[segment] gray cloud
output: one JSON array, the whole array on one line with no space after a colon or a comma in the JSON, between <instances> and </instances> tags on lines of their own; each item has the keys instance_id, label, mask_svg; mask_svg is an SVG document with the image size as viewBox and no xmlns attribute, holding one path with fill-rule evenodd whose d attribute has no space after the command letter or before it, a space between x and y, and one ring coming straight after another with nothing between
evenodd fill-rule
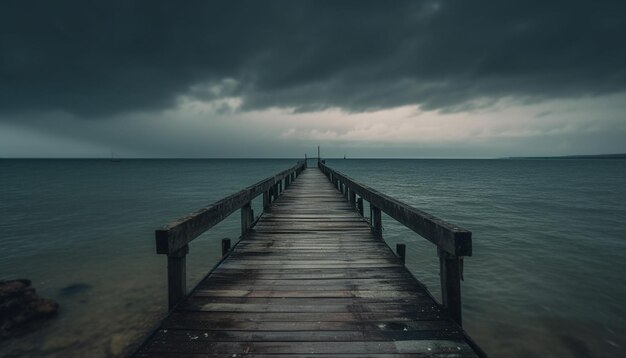
<instances>
[{"instance_id":1,"label":"gray cloud","mask_svg":"<svg viewBox=\"0 0 626 358\"><path fill-rule=\"evenodd\" d=\"M244 109L261 109L269 107L294 107L298 111L313 111L334 106L356 112L412 104L445 111L456 111L491 103L495 99L511 96L528 102L626 91L626 3L622 1L548 1L537 3L525 1L243 1L103 1L99 2L7 0L0 2L0 110L6 114L28 111L65 111L81 117L103 117L131 111L150 111L172 107L180 95L213 99L225 96L242 97Z\"/></svg>"}]
</instances>

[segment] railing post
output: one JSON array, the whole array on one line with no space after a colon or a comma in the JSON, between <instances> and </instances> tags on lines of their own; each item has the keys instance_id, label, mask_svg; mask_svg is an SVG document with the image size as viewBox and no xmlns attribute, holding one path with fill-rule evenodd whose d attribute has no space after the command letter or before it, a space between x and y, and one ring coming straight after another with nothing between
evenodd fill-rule
<instances>
[{"instance_id":1,"label":"railing post","mask_svg":"<svg viewBox=\"0 0 626 358\"><path fill-rule=\"evenodd\" d=\"M460 268L459 257L451 255L440 249L438 249L438 253L440 262L440 275L442 298L442 304L447 310L451 318L462 327L462 309L460 279Z\"/></svg>"},{"instance_id":2,"label":"railing post","mask_svg":"<svg viewBox=\"0 0 626 358\"><path fill-rule=\"evenodd\" d=\"M406 245L404 244L396 244L396 252L402 263L405 264L406 260Z\"/></svg>"},{"instance_id":3,"label":"railing post","mask_svg":"<svg viewBox=\"0 0 626 358\"><path fill-rule=\"evenodd\" d=\"M364 211L363 198L361 197L360 196L357 200L357 207L358 211L361 216L364 216Z\"/></svg>"},{"instance_id":4,"label":"railing post","mask_svg":"<svg viewBox=\"0 0 626 358\"><path fill-rule=\"evenodd\" d=\"M231 247L231 241L229 238L226 238L222 239L222 257L226 255L230 249Z\"/></svg>"},{"instance_id":5,"label":"railing post","mask_svg":"<svg viewBox=\"0 0 626 358\"><path fill-rule=\"evenodd\" d=\"M271 206L271 189L269 189L263 192L263 210L264 212L268 210Z\"/></svg>"},{"instance_id":6,"label":"railing post","mask_svg":"<svg viewBox=\"0 0 626 358\"><path fill-rule=\"evenodd\" d=\"M355 208L356 204L356 193L352 190L350 190L349 193L349 201L352 207Z\"/></svg>"},{"instance_id":7,"label":"railing post","mask_svg":"<svg viewBox=\"0 0 626 358\"><path fill-rule=\"evenodd\" d=\"M249 201L248 203L241 207L241 236L244 236L246 234L250 227L252 222L251 218L253 214L252 213L251 203Z\"/></svg>"},{"instance_id":8,"label":"railing post","mask_svg":"<svg viewBox=\"0 0 626 358\"><path fill-rule=\"evenodd\" d=\"M272 191L273 197L272 201L274 201L278 198L279 194L278 189L278 185L279 184L275 183L272 188Z\"/></svg>"},{"instance_id":9,"label":"railing post","mask_svg":"<svg viewBox=\"0 0 626 358\"><path fill-rule=\"evenodd\" d=\"M184 247L174 253L166 255L168 256L168 305L170 310L179 302L183 299L186 294L186 256L189 250L187 244Z\"/></svg>"},{"instance_id":10,"label":"railing post","mask_svg":"<svg viewBox=\"0 0 626 358\"><path fill-rule=\"evenodd\" d=\"M372 230L377 236L382 237L382 221L381 210L370 203L371 213L371 220Z\"/></svg>"}]
</instances>

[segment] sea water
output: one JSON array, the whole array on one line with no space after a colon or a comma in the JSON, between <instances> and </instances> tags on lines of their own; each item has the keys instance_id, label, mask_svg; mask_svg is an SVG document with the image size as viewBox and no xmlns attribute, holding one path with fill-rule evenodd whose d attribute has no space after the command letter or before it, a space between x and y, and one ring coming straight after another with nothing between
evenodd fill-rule
<instances>
[{"instance_id":1,"label":"sea water","mask_svg":"<svg viewBox=\"0 0 626 358\"><path fill-rule=\"evenodd\" d=\"M328 165L369 186L473 232L474 255L464 260L463 304L464 328L489 354L499 357L620 357L626 348L626 214L626 160L346 160L327 160ZM166 313L166 257L155 254L154 229L295 164L295 159L278 160L80 160L0 160L0 280L29 277L40 295L59 301L59 315L33 333L0 342L0 357L115 357L132 350ZM383 234L390 246L407 243L407 265L437 298L439 292L438 261L434 245L383 215ZM238 239L239 215L232 216L191 243L188 259L188 287L193 287L219 259L221 238ZM255 215L261 214L260 198L254 202Z\"/></svg>"}]
</instances>

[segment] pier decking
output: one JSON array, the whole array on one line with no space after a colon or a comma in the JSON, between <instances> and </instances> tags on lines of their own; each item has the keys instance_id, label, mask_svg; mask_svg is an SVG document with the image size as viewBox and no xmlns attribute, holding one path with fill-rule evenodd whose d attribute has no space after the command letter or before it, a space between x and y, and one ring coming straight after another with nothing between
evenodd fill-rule
<instances>
[{"instance_id":1,"label":"pier decking","mask_svg":"<svg viewBox=\"0 0 626 358\"><path fill-rule=\"evenodd\" d=\"M133 356L139 357L268 357L272 356L309 357L475 357L483 354L468 338L446 308L434 301L425 289L408 271L401 260L386 244L355 207L355 201L338 190L321 170L310 168L291 176L285 181L286 188L279 197L280 186L273 185L276 200L265 197L266 210L255 226L242 211L243 237L216 268L188 295L177 302L158 328ZM181 269L170 268L170 279Z\"/></svg>"}]
</instances>

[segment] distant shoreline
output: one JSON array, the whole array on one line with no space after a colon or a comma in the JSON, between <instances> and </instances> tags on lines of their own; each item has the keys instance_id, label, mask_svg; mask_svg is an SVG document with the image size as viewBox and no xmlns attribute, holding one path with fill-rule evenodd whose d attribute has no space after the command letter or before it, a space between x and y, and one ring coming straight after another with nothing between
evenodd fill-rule
<instances>
[{"instance_id":1,"label":"distant shoreline","mask_svg":"<svg viewBox=\"0 0 626 358\"><path fill-rule=\"evenodd\" d=\"M601 154L597 155L579 155L557 156L533 157L512 157L500 158L503 159L516 160L520 159L527 160L531 159L534 160L540 160L563 159L626 159L626 154Z\"/></svg>"},{"instance_id":2,"label":"distant shoreline","mask_svg":"<svg viewBox=\"0 0 626 358\"><path fill-rule=\"evenodd\" d=\"M550 160L573 159L626 159L626 153L621 154L578 155L558 156L531 156L509 157L475 158L456 158L452 157L438 158L429 157L417 158L419 157L411 158L404 157L390 158L381 157L379 158L354 157L350 158L334 157L322 158L326 160ZM117 157L113 160L105 157L0 157L0 160L92 160L111 161L115 162L125 160L131 161L136 160L304 160L300 157L292 158L214 158L210 157L202 158L196 158L192 157L188 158L182 157L161 158L157 157ZM313 160L317 158L309 158L309 160Z\"/></svg>"}]
</instances>

